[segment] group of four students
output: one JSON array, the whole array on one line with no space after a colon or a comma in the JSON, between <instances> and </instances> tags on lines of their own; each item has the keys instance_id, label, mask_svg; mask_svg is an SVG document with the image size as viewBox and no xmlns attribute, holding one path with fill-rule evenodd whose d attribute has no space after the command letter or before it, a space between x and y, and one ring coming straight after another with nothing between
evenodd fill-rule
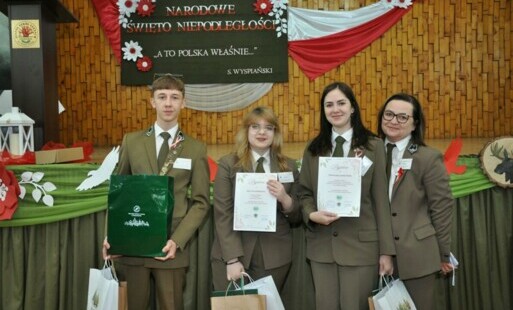
<instances>
[{"instance_id":1,"label":"group of four students","mask_svg":"<svg viewBox=\"0 0 513 310\"><path fill-rule=\"evenodd\" d=\"M315 290L316 309L368 309L367 299L376 287L380 275L390 274L402 279L418 309L432 309L436 273L450 273L453 266L449 263L451 224L453 201L442 155L424 144L425 122L421 106L415 97L401 92L390 97L381 108L378 115L378 137L364 126L359 105L351 88L344 83L336 82L325 87L320 100L320 132L305 148L299 172L296 162L282 153L283 138L279 121L271 109L259 106L246 115L237 134L234 151L220 159L214 185L214 213L215 235L211 255L214 290L225 290L229 281L238 279L247 272L254 280L271 275L279 291L283 288L292 262L292 243L291 224L303 221L306 229L306 255L311 267ZM167 244L163 246L164 257L150 258L120 256L115 258L119 278L128 281L128 309L148 309L151 277L154 282L156 302L160 309L183 309L183 291L186 271L189 261L187 244L201 224L210 207L208 165L205 145L182 132L178 125L179 112L185 107L185 88L182 80L166 75L153 81L151 103L157 114L156 123L147 130L127 134L123 139L117 174L166 174L174 177L175 207ZM363 158L366 166L362 173L359 217L345 217L317 208L318 191L323 182L319 177L319 158L333 156ZM237 231L233 229L236 174L258 172L291 173L292 177L286 181L272 179L267 182L267 190L277 200L275 232ZM156 163L160 148L165 142L161 132L169 132L176 157L183 158L180 168L163 169ZM108 259L109 244L106 237L103 247L104 258Z\"/></svg>"}]
</instances>

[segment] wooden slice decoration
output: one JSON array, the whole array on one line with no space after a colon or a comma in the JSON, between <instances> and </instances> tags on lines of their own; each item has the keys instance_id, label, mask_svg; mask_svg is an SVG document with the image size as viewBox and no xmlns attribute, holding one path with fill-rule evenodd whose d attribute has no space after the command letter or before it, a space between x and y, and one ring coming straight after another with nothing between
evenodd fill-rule
<instances>
[{"instance_id":1,"label":"wooden slice decoration","mask_svg":"<svg viewBox=\"0 0 513 310\"><path fill-rule=\"evenodd\" d=\"M481 150L480 155L481 167L485 175L493 182L502 187L509 188L513 188L513 137L508 136L498 138L490 142Z\"/></svg>"}]
</instances>

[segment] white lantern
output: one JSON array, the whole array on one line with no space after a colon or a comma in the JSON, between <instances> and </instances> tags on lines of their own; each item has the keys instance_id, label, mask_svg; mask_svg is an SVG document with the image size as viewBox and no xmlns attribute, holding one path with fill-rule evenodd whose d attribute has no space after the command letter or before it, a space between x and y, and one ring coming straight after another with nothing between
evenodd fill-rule
<instances>
[{"instance_id":1,"label":"white lantern","mask_svg":"<svg viewBox=\"0 0 513 310\"><path fill-rule=\"evenodd\" d=\"M20 112L18 107L12 107L11 112L3 114L0 118L0 150L2 151L6 150L13 155L22 155L27 151L34 151L34 147L33 124L36 122L23 113Z\"/></svg>"}]
</instances>

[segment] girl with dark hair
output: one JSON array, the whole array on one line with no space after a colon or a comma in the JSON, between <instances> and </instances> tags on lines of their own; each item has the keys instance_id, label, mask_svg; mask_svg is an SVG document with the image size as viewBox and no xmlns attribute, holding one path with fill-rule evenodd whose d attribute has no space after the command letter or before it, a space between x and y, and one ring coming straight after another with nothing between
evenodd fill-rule
<instances>
[{"instance_id":1,"label":"girl with dark hair","mask_svg":"<svg viewBox=\"0 0 513 310\"><path fill-rule=\"evenodd\" d=\"M389 194L392 216L392 227L396 252L394 259L394 274L402 279L415 304L417 309L434 309L435 274L440 271L444 274L451 272L453 268L449 261L450 251L453 200L449 182L441 153L425 145L424 140L425 121L420 104L416 98L407 94L399 93L392 96L385 102L378 115L378 133L387 146L387 158L391 162L388 169L389 177Z\"/></svg>"},{"instance_id":2,"label":"girl with dark hair","mask_svg":"<svg viewBox=\"0 0 513 310\"><path fill-rule=\"evenodd\" d=\"M391 274L393 269L391 255L395 254L392 236L385 170L385 156L383 142L372 134L362 123L359 106L351 88L343 83L337 82L329 85L324 89L321 99L320 132L307 147L304 152L300 176L300 200L303 212L303 218L307 226L307 257L310 261L314 283L317 309L368 309L368 298L377 284L378 274ZM317 208L318 188L323 186L323 180L319 178L319 157L341 156L346 157L359 157L367 163L365 171L361 177L360 213L358 217L339 217L335 214Z\"/></svg>"},{"instance_id":3,"label":"girl with dark hair","mask_svg":"<svg viewBox=\"0 0 513 310\"><path fill-rule=\"evenodd\" d=\"M230 280L238 280L246 271L254 280L271 275L279 291L282 289L292 261L292 233L290 227L290 222L301 222L301 214L296 196L297 187L296 182L299 176L295 161L282 154L283 139L277 118L270 108L257 107L244 118L242 125L237 134L234 152L224 156L220 159L214 185L214 221L216 233L212 249L211 258L214 290L225 290ZM237 172L267 172L278 173L278 180L268 180L267 189L277 199L276 212L276 232L238 231L233 230L235 181ZM265 171L259 171L258 159L263 160L261 168ZM290 176L282 179L279 175Z\"/></svg>"}]
</instances>

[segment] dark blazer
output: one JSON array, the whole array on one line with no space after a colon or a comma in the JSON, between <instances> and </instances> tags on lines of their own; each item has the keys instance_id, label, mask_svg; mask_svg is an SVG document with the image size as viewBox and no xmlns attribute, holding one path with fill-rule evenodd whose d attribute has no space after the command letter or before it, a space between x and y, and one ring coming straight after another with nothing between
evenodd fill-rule
<instances>
[{"instance_id":1,"label":"dark blazer","mask_svg":"<svg viewBox=\"0 0 513 310\"><path fill-rule=\"evenodd\" d=\"M187 243L193 236L207 214L210 207L209 197L210 187L208 163L205 144L200 142L189 136L184 134L183 146L179 151L178 158L186 158L191 159L191 170L173 168L169 170L168 175L174 177L174 197L175 201L171 229L168 237L175 241L179 248L174 259L163 262L151 258L129 257L119 257L122 263L130 265L143 265L154 268L179 268L188 266L189 262ZM133 175L148 174L158 174L155 135L152 126L149 130L135 132L125 135L120 151L120 157L117 169L117 174L129 174ZM187 199L187 192L190 185L192 194Z\"/></svg>"},{"instance_id":2,"label":"dark blazer","mask_svg":"<svg viewBox=\"0 0 513 310\"><path fill-rule=\"evenodd\" d=\"M282 266L292 261L292 237L290 227L290 222L301 222L301 215L295 193L297 189L296 184L299 174L294 160L288 158L288 166L294 177L294 183L283 183L284 188L293 200L293 209L286 214L282 213L280 203L278 203L277 210L276 232L261 232L233 231L233 222L236 172L251 172L234 167L238 159L233 153L219 159L217 175L214 184L214 218L216 234L212 249L211 258L224 261L239 257L245 268L249 267L256 241L260 239L265 269L270 269ZM279 172L277 161L271 158L271 172Z\"/></svg>"},{"instance_id":3,"label":"dark blazer","mask_svg":"<svg viewBox=\"0 0 513 310\"><path fill-rule=\"evenodd\" d=\"M395 254L390 218L387 184L385 172L385 155L383 143L379 138L370 138L370 148L362 150L363 155L367 156L373 163L362 179L360 216L356 218L344 217L337 220L327 226L314 223L309 220L309 214L317 210L317 195L318 185L318 169L319 157L311 154L307 147L304 152L300 176L300 194L304 220L308 228L306 233L307 245L307 258L313 261L321 263L335 263L346 266L357 266L378 265L380 255L384 254L391 255ZM348 157L356 156L354 150L350 150Z\"/></svg>"},{"instance_id":4,"label":"dark blazer","mask_svg":"<svg viewBox=\"0 0 513 310\"><path fill-rule=\"evenodd\" d=\"M411 141L404 153L403 158L412 158L411 170L404 170L403 174L394 184L391 201L392 225L397 255L398 272L401 279L409 279L424 276L439 271L441 262L444 261L448 262L450 252L452 212L454 203L449 183L449 177L446 171L441 153L429 147L412 145Z\"/></svg>"}]
</instances>

